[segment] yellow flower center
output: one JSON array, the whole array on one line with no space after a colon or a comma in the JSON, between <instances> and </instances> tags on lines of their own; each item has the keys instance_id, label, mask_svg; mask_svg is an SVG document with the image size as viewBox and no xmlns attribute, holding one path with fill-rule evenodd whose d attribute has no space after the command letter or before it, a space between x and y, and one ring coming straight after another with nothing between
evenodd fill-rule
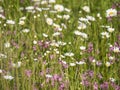
<instances>
[{"instance_id":1,"label":"yellow flower center","mask_svg":"<svg viewBox=\"0 0 120 90\"><path fill-rule=\"evenodd\" d=\"M113 15L115 13L111 12L110 11L109 15Z\"/></svg>"}]
</instances>

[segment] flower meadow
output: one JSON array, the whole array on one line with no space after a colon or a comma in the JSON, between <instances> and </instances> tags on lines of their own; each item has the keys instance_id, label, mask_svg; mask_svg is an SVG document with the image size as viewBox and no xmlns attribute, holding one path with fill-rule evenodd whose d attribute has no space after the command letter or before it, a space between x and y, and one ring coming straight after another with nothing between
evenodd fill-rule
<instances>
[{"instance_id":1,"label":"flower meadow","mask_svg":"<svg viewBox=\"0 0 120 90\"><path fill-rule=\"evenodd\" d=\"M0 0L0 90L120 90L120 0Z\"/></svg>"}]
</instances>

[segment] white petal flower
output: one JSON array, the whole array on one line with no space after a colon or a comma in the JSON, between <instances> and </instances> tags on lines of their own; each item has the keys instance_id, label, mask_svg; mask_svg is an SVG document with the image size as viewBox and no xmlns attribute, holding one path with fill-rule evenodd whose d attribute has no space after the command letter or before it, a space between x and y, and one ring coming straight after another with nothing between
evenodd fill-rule
<instances>
[{"instance_id":1,"label":"white petal flower","mask_svg":"<svg viewBox=\"0 0 120 90\"><path fill-rule=\"evenodd\" d=\"M110 62L106 62L106 66L109 67L111 65Z\"/></svg>"},{"instance_id":2,"label":"white petal flower","mask_svg":"<svg viewBox=\"0 0 120 90\"><path fill-rule=\"evenodd\" d=\"M67 8L65 8L66 13L67 12L70 12L71 10Z\"/></svg>"},{"instance_id":3,"label":"white petal flower","mask_svg":"<svg viewBox=\"0 0 120 90\"><path fill-rule=\"evenodd\" d=\"M44 33L43 34L44 37L48 37L48 35Z\"/></svg>"},{"instance_id":4,"label":"white petal flower","mask_svg":"<svg viewBox=\"0 0 120 90\"><path fill-rule=\"evenodd\" d=\"M10 43L8 42L7 42L3 45L7 48L11 47L10 46Z\"/></svg>"},{"instance_id":5,"label":"white petal flower","mask_svg":"<svg viewBox=\"0 0 120 90\"><path fill-rule=\"evenodd\" d=\"M47 18L46 21L46 22L48 25L52 25L53 24L53 20L51 18Z\"/></svg>"},{"instance_id":6,"label":"white petal flower","mask_svg":"<svg viewBox=\"0 0 120 90\"><path fill-rule=\"evenodd\" d=\"M57 32L53 33L53 36L59 36L60 34L60 32Z\"/></svg>"},{"instance_id":7,"label":"white petal flower","mask_svg":"<svg viewBox=\"0 0 120 90\"><path fill-rule=\"evenodd\" d=\"M75 32L74 30L74 34L77 35L78 35L86 39L88 38L88 35L87 34L76 30Z\"/></svg>"},{"instance_id":8,"label":"white petal flower","mask_svg":"<svg viewBox=\"0 0 120 90\"><path fill-rule=\"evenodd\" d=\"M63 15L63 18L67 20L70 18L70 15Z\"/></svg>"},{"instance_id":9,"label":"white petal flower","mask_svg":"<svg viewBox=\"0 0 120 90\"><path fill-rule=\"evenodd\" d=\"M52 75L48 74L46 74L47 79L48 78L52 78Z\"/></svg>"},{"instance_id":10,"label":"white petal flower","mask_svg":"<svg viewBox=\"0 0 120 90\"><path fill-rule=\"evenodd\" d=\"M2 73L3 72L0 68L0 73Z\"/></svg>"},{"instance_id":11,"label":"white petal flower","mask_svg":"<svg viewBox=\"0 0 120 90\"><path fill-rule=\"evenodd\" d=\"M47 1L43 0L45 1L41 1L42 6L43 4L47 4Z\"/></svg>"},{"instance_id":12,"label":"white petal flower","mask_svg":"<svg viewBox=\"0 0 120 90\"><path fill-rule=\"evenodd\" d=\"M109 9L106 11L106 17L110 17L117 16L117 10L115 9L111 9L113 8Z\"/></svg>"},{"instance_id":13,"label":"white petal flower","mask_svg":"<svg viewBox=\"0 0 120 90\"><path fill-rule=\"evenodd\" d=\"M20 67L22 62L18 61L17 63L17 67Z\"/></svg>"},{"instance_id":14,"label":"white petal flower","mask_svg":"<svg viewBox=\"0 0 120 90\"><path fill-rule=\"evenodd\" d=\"M60 12L64 11L64 6L59 4L56 4L54 7L55 10L59 12Z\"/></svg>"},{"instance_id":15,"label":"white petal flower","mask_svg":"<svg viewBox=\"0 0 120 90\"><path fill-rule=\"evenodd\" d=\"M112 60L116 58L112 56L111 56L110 55L109 60Z\"/></svg>"},{"instance_id":16,"label":"white petal flower","mask_svg":"<svg viewBox=\"0 0 120 90\"><path fill-rule=\"evenodd\" d=\"M87 27L86 24L82 23L80 23L78 27L79 30L84 29L88 28Z\"/></svg>"},{"instance_id":17,"label":"white petal flower","mask_svg":"<svg viewBox=\"0 0 120 90\"><path fill-rule=\"evenodd\" d=\"M32 6L27 6L29 7L24 8L29 11L29 10L33 10L35 8Z\"/></svg>"},{"instance_id":18,"label":"white petal flower","mask_svg":"<svg viewBox=\"0 0 120 90\"><path fill-rule=\"evenodd\" d=\"M21 20L21 22L20 20L18 24L20 25L24 25L25 23L25 22Z\"/></svg>"},{"instance_id":19,"label":"white petal flower","mask_svg":"<svg viewBox=\"0 0 120 90\"><path fill-rule=\"evenodd\" d=\"M6 58L8 57L4 54L0 53L0 58Z\"/></svg>"},{"instance_id":20,"label":"white petal flower","mask_svg":"<svg viewBox=\"0 0 120 90\"><path fill-rule=\"evenodd\" d=\"M113 78L109 78L111 82L115 82L116 80Z\"/></svg>"},{"instance_id":21,"label":"white petal flower","mask_svg":"<svg viewBox=\"0 0 120 90\"><path fill-rule=\"evenodd\" d=\"M77 62L75 63L79 65L86 64L84 61L79 61L81 62Z\"/></svg>"},{"instance_id":22,"label":"white petal flower","mask_svg":"<svg viewBox=\"0 0 120 90\"><path fill-rule=\"evenodd\" d=\"M9 75L5 75L4 77L3 75L4 79L9 80L13 80L11 79L15 78Z\"/></svg>"},{"instance_id":23,"label":"white petal flower","mask_svg":"<svg viewBox=\"0 0 120 90\"><path fill-rule=\"evenodd\" d=\"M74 53L70 52L68 52L63 55L67 56L71 57L74 56Z\"/></svg>"},{"instance_id":24,"label":"white petal flower","mask_svg":"<svg viewBox=\"0 0 120 90\"><path fill-rule=\"evenodd\" d=\"M87 14L86 18L91 21L95 21L95 18L92 16L88 16Z\"/></svg>"},{"instance_id":25,"label":"white petal flower","mask_svg":"<svg viewBox=\"0 0 120 90\"><path fill-rule=\"evenodd\" d=\"M49 3L55 3L57 1L55 0L49 0Z\"/></svg>"},{"instance_id":26,"label":"white petal flower","mask_svg":"<svg viewBox=\"0 0 120 90\"><path fill-rule=\"evenodd\" d=\"M0 18L5 19L7 18L1 14L0 13Z\"/></svg>"},{"instance_id":27,"label":"white petal flower","mask_svg":"<svg viewBox=\"0 0 120 90\"><path fill-rule=\"evenodd\" d=\"M120 51L119 47L114 47L113 51L116 53L120 52Z\"/></svg>"},{"instance_id":28,"label":"white petal flower","mask_svg":"<svg viewBox=\"0 0 120 90\"><path fill-rule=\"evenodd\" d=\"M7 20L6 23L9 24L14 25L15 23L15 21L11 20Z\"/></svg>"},{"instance_id":29,"label":"white petal flower","mask_svg":"<svg viewBox=\"0 0 120 90\"><path fill-rule=\"evenodd\" d=\"M107 31L111 33L116 29L113 28L107 28Z\"/></svg>"},{"instance_id":30,"label":"white petal flower","mask_svg":"<svg viewBox=\"0 0 120 90\"><path fill-rule=\"evenodd\" d=\"M56 15L58 16L56 17L61 19L63 17L60 15Z\"/></svg>"},{"instance_id":31,"label":"white petal flower","mask_svg":"<svg viewBox=\"0 0 120 90\"><path fill-rule=\"evenodd\" d=\"M27 33L31 30L28 29L23 29L22 32Z\"/></svg>"},{"instance_id":32,"label":"white petal flower","mask_svg":"<svg viewBox=\"0 0 120 90\"><path fill-rule=\"evenodd\" d=\"M103 39L104 38L106 37L107 38L111 37L110 36L108 32L103 32L101 34Z\"/></svg>"},{"instance_id":33,"label":"white petal flower","mask_svg":"<svg viewBox=\"0 0 120 90\"><path fill-rule=\"evenodd\" d=\"M73 63L70 63L70 66L75 66L77 64Z\"/></svg>"},{"instance_id":34,"label":"white petal flower","mask_svg":"<svg viewBox=\"0 0 120 90\"><path fill-rule=\"evenodd\" d=\"M83 10L88 13L90 12L90 10L89 6L85 6L81 8L83 9Z\"/></svg>"},{"instance_id":35,"label":"white petal flower","mask_svg":"<svg viewBox=\"0 0 120 90\"><path fill-rule=\"evenodd\" d=\"M35 40L34 39L33 44L37 44L37 41Z\"/></svg>"},{"instance_id":36,"label":"white petal flower","mask_svg":"<svg viewBox=\"0 0 120 90\"><path fill-rule=\"evenodd\" d=\"M84 46L80 46L80 50L85 50L87 48Z\"/></svg>"},{"instance_id":37,"label":"white petal flower","mask_svg":"<svg viewBox=\"0 0 120 90\"><path fill-rule=\"evenodd\" d=\"M87 18L80 17L79 20L84 22L89 23L89 22ZM81 23L80 21L79 23Z\"/></svg>"}]
</instances>

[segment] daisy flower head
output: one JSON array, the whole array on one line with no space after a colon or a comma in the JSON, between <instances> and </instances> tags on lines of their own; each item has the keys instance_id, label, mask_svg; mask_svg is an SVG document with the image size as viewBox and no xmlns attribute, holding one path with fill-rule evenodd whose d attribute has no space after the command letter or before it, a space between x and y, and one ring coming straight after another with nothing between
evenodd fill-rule
<instances>
[{"instance_id":1,"label":"daisy flower head","mask_svg":"<svg viewBox=\"0 0 120 90\"><path fill-rule=\"evenodd\" d=\"M115 9L111 9L113 8L106 10L106 17L109 17L107 18L117 16L117 10Z\"/></svg>"},{"instance_id":2,"label":"daisy flower head","mask_svg":"<svg viewBox=\"0 0 120 90\"><path fill-rule=\"evenodd\" d=\"M107 28L108 32L112 33L115 29L113 28Z\"/></svg>"},{"instance_id":3,"label":"daisy flower head","mask_svg":"<svg viewBox=\"0 0 120 90\"><path fill-rule=\"evenodd\" d=\"M47 18L46 21L46 22L48 25L52 25L53 24L53 20L51 18Z\"/></svg>"},{"instance_id":4,"label":"daisy flower head","mask_svg":"<svg viewBox=\"0 0 120 90\"><path fill-rule=\"evenodd\" d=\"M90 13L90 7L89 6L85 6L81 8L85 11L85 12Z\"/></svg>"},{"instance_id":5,"label":"daisy flower head","mask_svg":"<svg viewBox=\"0 0 120 90\"><path fill-rule=\"evenodd\" d=\"M64 6L59 4L56 4L54 7L55 10L59 12L60 12L64 11Z\"/></svg>"}]
</instances>

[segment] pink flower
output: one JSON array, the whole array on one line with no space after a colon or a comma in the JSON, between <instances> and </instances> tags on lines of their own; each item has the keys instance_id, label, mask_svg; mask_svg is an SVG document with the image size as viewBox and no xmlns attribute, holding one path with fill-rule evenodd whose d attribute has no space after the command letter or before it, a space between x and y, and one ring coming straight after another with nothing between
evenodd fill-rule
<instances>
[{"instance_id":1,"label":"pink flower","mask_svg":"<svg viewBox=\"0 0 120 90\"><path fill-rule=\"evenodd\" d=\"M25 74L27 77L31 77L32 73L32 71L30 70L25 70Z\"/></svg>"}]
</instances>

